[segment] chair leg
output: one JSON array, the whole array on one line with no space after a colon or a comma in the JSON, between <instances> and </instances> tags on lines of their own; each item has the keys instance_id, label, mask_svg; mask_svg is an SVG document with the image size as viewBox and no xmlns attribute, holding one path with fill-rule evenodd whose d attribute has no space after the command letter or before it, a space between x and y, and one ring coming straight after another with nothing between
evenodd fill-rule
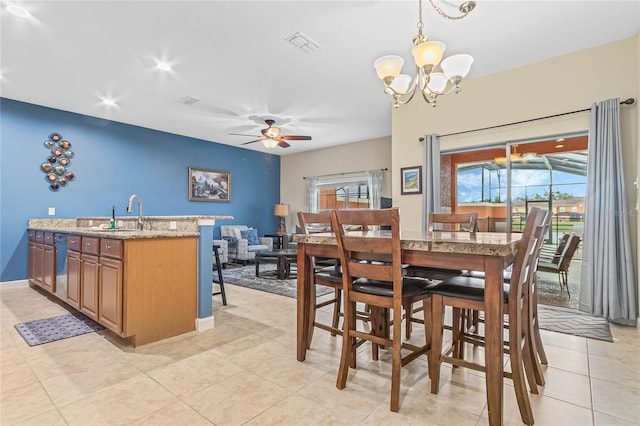
<instances>
[{"instance_id":1,"label":"chair leg","mask_svg":"<svg viewBox=\"0 0 640 426\"><path fill-rule=\"evenodd\" d=\"M404 305L405 319L405 336L407 340L410 339L411 335L412 327L412 317L413 305L409 303L409 304Z\"/></svg>"},{"instance_id":2,"label":"chair leg","mask_svg":"<svg viewBox=\"0 0 640 426\"><path fill-rule=\"evenodd\" d=\"M432 301L431 297L423 300L424 325L425 335L425 341L428 348L431 348L432 330L432 320L431 316L432 310ZM431 372L429 364L429 353L427 353L427 364L429 377L431 378Z\"/></svg>"},{"instance_id":3,"label":"chair leg","mask_svg":"<svg viewBox=\"0 0 640 426\"><path fill-rule=\"evenodd\" d=\"M350 365L351 364L355 364L355 352L353 349L354 339L351 335L351 330L355 330L355 303L351 302L347 303L344 303L344 314L343 343L341 352L341 356L336 385L337 389L344 389L346 382Z\"/></svg>"},{"instance_id":4,"label":"chair leg","mask_svg":"<svg viewBox=\"0 0 640 426\"><path fill-rule=\"evenodd\" d=\"M511 366L514 388L523 424L531 425L535 424L526 386L526 381L524 373L524 364L522 346L522 320L516 315L510 315L509 332L509 358Z\"/></svg>"},{"instance_id":5,"label":"chair leg","mask_svg":"<svg viewBox=\"0 0 640 426\"><path fill-rule=\"evenodd\" d=\"M213 295L219 294L222 296L223 306L227 306L227 302L222 272L222 267L217 246L214 246L213 250L215 257L216 268L218 277L218 283L220 288L220 292L214 292Z\"/></svg>"},{"instance_id":6,"label":"chair leg","mask_svg":"<svg viewBox=\"0 0 640 426\"><path fill-rule=\"evenodd\" d=\"M335 301L334 305L333 314L332 326L335 330L339 327L339 323L341 304L341 298L342 290L338 288L334 289L334 297ZM331 336L336 336L337 333L335 331L331 331Z\"/></svg>"},{"instance_id":7,"label":"chair leg","mask_svg":"<svg viewBox=\"0 0 640 426\"><path fill-rule=\"evenodd\" d=\"M393 326L392 371L391 397L390 404L390 410L397 413L399 410L400 388L400 382L402 362L401 345L402 347L402 330L401 326L402 320L402 309L393 309Z\"/></svg>"},{"instance_id":8,"label":"chair leg","mask_svg":"<svg viewBox=\"0 0 640 426\"><path fill-rule=\"evenodd\" d=\"M431 377L431 393L437 394L439 390L440 366L440 357L442 348L443 330L443 298L439 295L433 295L431 298L431 315L432 323L431 327L432 331L431 336L431 347L428 354L429 364L429 369Z\"/></svg>"}]
</instances>

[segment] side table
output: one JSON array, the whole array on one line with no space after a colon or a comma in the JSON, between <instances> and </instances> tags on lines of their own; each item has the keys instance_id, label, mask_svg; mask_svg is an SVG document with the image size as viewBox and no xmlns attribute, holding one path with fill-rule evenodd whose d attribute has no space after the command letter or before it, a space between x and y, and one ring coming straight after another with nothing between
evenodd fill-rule
<instances>
[{"instance_id":1,"label":"side table","mask_svg":"<svg viewBox=\"0 0 640 426\"><path fill-rule=\"evenodd\" d=\"M272 238L273 242L273 249L283 249L284 247L284 238L286 234L281 235L275 234L265 234L264 237L267 237Z\"/></svg>"}]
</instances>

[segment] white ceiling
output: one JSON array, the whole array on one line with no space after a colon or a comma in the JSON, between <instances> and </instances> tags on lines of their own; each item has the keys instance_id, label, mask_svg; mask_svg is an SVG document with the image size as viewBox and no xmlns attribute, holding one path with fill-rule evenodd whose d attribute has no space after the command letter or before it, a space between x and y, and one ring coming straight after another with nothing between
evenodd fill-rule
<instances>
[{"instance_id":1,"label":"white ceiling","mask_svg":"<svg viewBox=\"0 0 640 426\"><path fill-rule=\"evenodd\" d=\"M274 118L284 134L311 135L312 141L290 141L291 148L267 150L258 142L245 147L281 155L391 135L390 102L371 64L383 54L399 54L410 64L411 40L416 33L418 0L368 1L49 1L14 1L30 11L32 19L18 18L5 9L12 2L1 2L0 96L12 99L235 146L253 139L228 133L258 134L265 118ZM444 19L424 0L425 34L431 39L447 43L447 54L468 53L475 57L470 79L633 36L640 29L640 1L500 1L478 0L477 9L458 22ZM304 53L283 40L297 31L305 34L322 47L315 53ZM156 59L170 62L174 70L168 73L155 69ZM117 107L108 107L100 103L100 96L117 99ZM180 102L187 96L200 100L189 106ZM463 94L449 100L445 97L440 102L464 102Z\"/></svg>"}]
</instances>

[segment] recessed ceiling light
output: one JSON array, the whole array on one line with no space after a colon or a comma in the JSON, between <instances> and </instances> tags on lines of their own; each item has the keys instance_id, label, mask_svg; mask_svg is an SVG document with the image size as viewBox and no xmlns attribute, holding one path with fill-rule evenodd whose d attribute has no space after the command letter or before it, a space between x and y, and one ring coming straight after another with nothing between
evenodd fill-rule
<instances>
[{"instance_id":1,"label":"recessed ceiling light","mask_svg":"<svg viewBox=\"0 0 640 426\"><path fill-rule=\"evenodd\" d=\"M31 16L30 12L28 11L24 8L20 6L13 4L8 6L7 7L7 11L8 11L14 15L23 18L30 18Z\"/></svg>"},{"instance_id":2,"label":"recessed ceiling light","mask_svg":"<svg viewBox=\"0 0 640 426\"><path fill-rule=\"evenodd\" d=\"M115 100L107 98L102 98L101 101L101 103L108 106L113 107L117 105Z\"/></svg>"},{"instance_id":3,"label":"recessed ceiling light","mask_svg":"<svg viewBox=\"0 0 640 426\"><path fill-rule=\"evenodd\" d=\"M157 61L156 64L156 68L157 68L163 71L171 71L172 69L171 65L170 64L165 62Z\"/></svg>"}]
</instances>

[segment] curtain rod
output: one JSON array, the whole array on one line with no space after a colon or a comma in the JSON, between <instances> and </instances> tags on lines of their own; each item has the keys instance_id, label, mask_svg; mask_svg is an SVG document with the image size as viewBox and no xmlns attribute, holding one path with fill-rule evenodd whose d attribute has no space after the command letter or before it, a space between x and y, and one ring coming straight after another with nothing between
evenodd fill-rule
<instances>
[{"instance_id":1,"label":"curtain rod","mask_svg":"<svg viewBox=\"0 0 640 426\"><path fill-rule=\"evenodd\" d=\"M558 114L535 118L521 121L497 125L481 128L463 131L440 135L440 137L444 137L457 135L469 133L479 131L492 129L514 125L546 119L553 118L588 111L592 108L587 108L585 109L577 110ZM622 105L631 105L635 103L635 98L629 98L619 103ZM424 137L420 137L418 141L424 141Z\"/></svg>"},{"instance_id":2,"label":"curtain rod","mask_svg":"<svg viewBox=\"0 0 640 426\"><path fill-rule=\"evenodd\" d=\"M360 171L354 171L337 173L327 174L315 176L316 177L339 176L338 175L354 174L368 172L368 170L362 170ZM387 171L389 169L387 168L382 168L379 170L383 171ZM308 178L308 176L303 176L303 180L304 179Z\"/></svg>"}]
</instances>

